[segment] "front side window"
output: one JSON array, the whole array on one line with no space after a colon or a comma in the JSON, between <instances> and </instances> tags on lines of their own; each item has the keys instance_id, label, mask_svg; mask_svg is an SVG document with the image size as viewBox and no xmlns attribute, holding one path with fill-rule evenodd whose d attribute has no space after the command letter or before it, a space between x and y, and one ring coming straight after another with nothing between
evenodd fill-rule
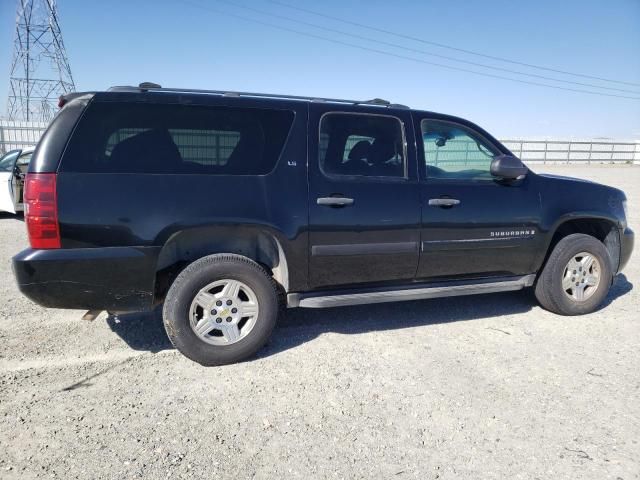
<instances>
[{"instance_id":1,"label":"front side window","mask_svg":"<svg viewBox=\"0 0 640 480\"><path fill-rule=\"evenodd\" d=\"M404 136L402 125L398 118L380 115L332 113L323 116L320 123L319 161L321 170L327 175L370 177L389 177L404 178L406 174L406 158Z\"/></svg>"},{"instance_id":2,"label":"front side window","mask_svg":"<svg viewBox=\"0 0 640 480\"><path fill-rule=\"evenodd\" d=\"M0 160L0 171L12 171L15 165L16 159L21 151L15 150L9 152L3 156Z\"/></svg>"},{"instance_id":3,"label":"front side window","mask_svg":"<svg viewBox=\"0 0 640 480\"><path fill-rule=\"evenodd\" d=\"M89 173L132 173L258 175L267 174L273 169L284 147L294 116L292 111L243 108L198 106L163 104L133 104L107 102L91 105L74 134L62 163L62 170Z\"/></svg>"},{"instance_id":4,"label":"front side window","mask_svg":"<svg viewBox=\"0 0 640 480\"><path fill-rule=\"evenodd\" d=\"M421 123L422 134L427 177L450 179L491 179L490 167L492 160L501 153L491 144L470 129L454 123L443 121L424 119Z\"/></svg>"}]
</instances>

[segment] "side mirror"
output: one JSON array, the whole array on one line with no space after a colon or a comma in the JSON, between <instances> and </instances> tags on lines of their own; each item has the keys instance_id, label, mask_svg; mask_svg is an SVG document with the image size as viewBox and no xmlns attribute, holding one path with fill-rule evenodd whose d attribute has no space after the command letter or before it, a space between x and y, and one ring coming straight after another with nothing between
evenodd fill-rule
<instances>
[{"instance_id":1,"label":"side mirror","mask_svg":"<svg viewBox=\"0 0 640 480\"><path fill-rule=\"evenodd\" d=\"M528 168L523 164L521 160L516 157L509 155L499 155L491 162L490 169L490 173L494 176L509 180L514 180L524 178L528 172Z\"/></svg>"}]
</instances>

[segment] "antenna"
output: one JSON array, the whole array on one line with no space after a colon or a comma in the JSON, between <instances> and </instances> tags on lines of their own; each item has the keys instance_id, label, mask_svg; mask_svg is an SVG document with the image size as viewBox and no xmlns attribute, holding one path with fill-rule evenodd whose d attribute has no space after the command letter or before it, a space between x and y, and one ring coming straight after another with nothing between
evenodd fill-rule
<instances>
[{"instance_id":1,"label":"antenna","mask_svg":"<svg viewBox=\"0 0 640 480\"><path fill-rule=\"evenodd\" d=\"M17 11L14 44L14 51L10 74L7 113L8 118L12 120L41 121L47 122L55 115L59 96L74 91L75 87L58 20L56 0L17 0Z\"/></svg>"}]
</instances>

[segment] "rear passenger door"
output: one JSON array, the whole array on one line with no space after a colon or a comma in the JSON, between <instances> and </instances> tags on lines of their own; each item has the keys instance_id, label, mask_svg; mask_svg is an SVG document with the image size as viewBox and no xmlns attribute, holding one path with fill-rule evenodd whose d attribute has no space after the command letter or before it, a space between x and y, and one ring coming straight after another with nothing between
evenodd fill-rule
<instances>
[{"instance_id":1,"label":"rear passenger door","mask_svg":"<svg viewBox=\"0 0 640 480\"><path fill-rule=\"evenodd\" d=\"M328 105L311 104L309 123L309 252L310 284L312 288L408 281L414 278L418 263L420 208L414 143L406 141L414 135L409 111L370 107L354 107L344 111Z\"/></svg>"}]
</instances>

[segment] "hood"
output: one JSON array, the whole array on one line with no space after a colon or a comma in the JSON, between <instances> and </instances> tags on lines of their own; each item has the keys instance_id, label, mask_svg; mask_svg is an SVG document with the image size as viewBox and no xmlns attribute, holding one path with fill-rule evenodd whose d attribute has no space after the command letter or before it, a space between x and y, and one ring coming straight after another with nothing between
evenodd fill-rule
<instances>
[{"instance_id":1,"label":"hood","mask_svg":"<svg viewBox=\"0 0 640 480\"><path fill-rule=\"evenodd\" d=\"M616 188L598 183L582 179L548 174L536 174L540 182L541 200L543 206L561 206L561 210L575 214L580 213L592 215L597 214L603 214L619 219L625 219L623 203L626 199L624 192Z\"/></svg>"},{"instance_id":2,"label":"hood","mask_svg":"<svg viewBox=\"0 0 640 480\"><path fill-rule=\"evenodd\" d=\"M598 183L585 179L573 177L557 175L544 173L540 174L540 173L536 175L543 177L553 179L569 181L586 183L591 184L598 184Z\"/></svg>"},{"instance_id":3,"label":"hood","mask_svg":"<svg viewBox=\"0 0 640 480\"><path fill-rule=\"evenodd\" d=\"M600 192L604 195L618 197L626 199L624 192L614 187L600 183L585 179L558 175L544 173L542 174L537 174L549 188L565 188L564 192L574 191L579 194L584 193L585 189L591 192Z\"/></svg>"}]
</instances>

